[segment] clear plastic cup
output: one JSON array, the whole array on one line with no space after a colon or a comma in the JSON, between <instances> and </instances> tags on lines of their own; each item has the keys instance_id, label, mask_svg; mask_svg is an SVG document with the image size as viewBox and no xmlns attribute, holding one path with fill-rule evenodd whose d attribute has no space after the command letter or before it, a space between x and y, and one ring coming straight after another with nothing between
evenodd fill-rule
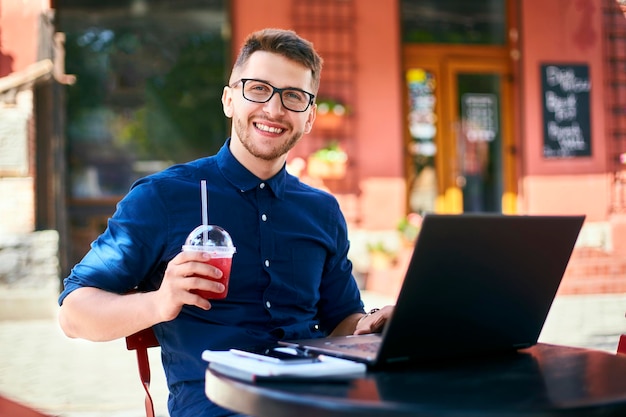
<instances>
[{"instance_id":1,"label":"clear plastic cup","mask_svg":"<svg viewBox=\"0 0 626 417\"><path fill-rule=\"evenodd\" d=\"M207 263L220 269L223 275L219 280L212 277L205 278L215 280L224 284L225 290L220 293L198 290L191 291L207 299L222 299L226 297L228 290L233 255L236 251L230 236L223 228L215 225L201 225L194 229L188 236L185 243L182 247L182 251L193 251L208 252L211 257Z\"/></svg>"}]
</instances>

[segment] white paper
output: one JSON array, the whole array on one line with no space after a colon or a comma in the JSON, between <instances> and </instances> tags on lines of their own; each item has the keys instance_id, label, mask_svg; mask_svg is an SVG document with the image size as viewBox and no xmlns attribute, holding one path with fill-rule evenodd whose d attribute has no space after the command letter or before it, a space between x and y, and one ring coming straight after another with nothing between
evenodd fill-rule
<instances>
[{"instance_id":1,"label":"white paper","mask_svg":"<svg viewBox=\"0 0 626 417\"><path fill-rule=\"evenodd\" d=\"M253 381L266 378L311 378L334 377L352 377L364 375L367 369L365 364L349 360L323 355L319 356L320 362L297 364L274 363L241 356L228 351L215 351L205 350L202 355L203 359L209 363L209 368L238 379Z\"/></svg>"}]
</instances>

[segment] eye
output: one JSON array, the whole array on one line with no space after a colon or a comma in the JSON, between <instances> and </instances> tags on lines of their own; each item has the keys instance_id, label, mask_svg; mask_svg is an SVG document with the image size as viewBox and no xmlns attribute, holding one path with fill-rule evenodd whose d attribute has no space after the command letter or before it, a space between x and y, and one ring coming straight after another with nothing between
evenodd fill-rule
<instances>
[{"instance_id":1,"label":"eye","mask_svg":"<svg viewBox=\"0 0 626 417\"><path fill-rule=\"evenodd\" d=\"M307 98L306 94L297 90L287 90L285 91L284 92L284 98L292 102L303 102L307 101Z\"/></svg>"},{"instance_id":2,"label":"eye","mask_svg":"<svg viewBox=\"0 0 626 417\"><path fill-rule=\"evenodd\" d=\"M266 93L272 90L269 85L260 82L250 81L249 81L247 85L247 89L252 92L257 93Z\"/></svg>"}]
</instances>

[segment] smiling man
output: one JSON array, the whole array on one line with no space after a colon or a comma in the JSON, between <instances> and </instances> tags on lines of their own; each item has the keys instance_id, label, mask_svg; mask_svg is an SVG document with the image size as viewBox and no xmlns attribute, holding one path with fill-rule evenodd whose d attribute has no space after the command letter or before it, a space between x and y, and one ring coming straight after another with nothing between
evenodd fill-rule
<instances>
[{"instance_id":1,"label":"smiling man","mask_svg":"<svg viewBox=\"0 0 626 417\"><path fill-rule=\"evenodd\" d=\"M159 341L170 394L168 404L171 417L229 416L237 415L210 402L204 394L204 372L207 364L200 359L204 349L221 350L271 344L284 340L380 331L392 311L391 305L366 316L348 256L349 243L346 223L334 196L304 184L285 170L288 151L312 128L316 113L315 96L319 86L322 61L311 44L290 30L268 29L250 34L241 49L222 97L224 113L233 120L231 136L216 155L175 166L137 181L118 206L105 231L92 245L91 249L64 281L64 290L60 296L60 325L68 336L98 341L118 339L152 326ZM196 290L222 292L225 287L217 281L222 271L207 264L208 255L198 252L180 252L186 237L202 220L200 181L207 180L209 221L229 231L237 251L233 259L227 298L209 301L196 294Z\"/></svg>"}]
</instances>

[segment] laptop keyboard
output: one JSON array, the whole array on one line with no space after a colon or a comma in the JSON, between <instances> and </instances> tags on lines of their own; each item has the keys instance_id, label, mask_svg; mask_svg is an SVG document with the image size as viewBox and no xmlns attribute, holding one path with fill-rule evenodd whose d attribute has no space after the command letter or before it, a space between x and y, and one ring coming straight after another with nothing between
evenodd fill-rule
<instances>
[{"instance_id":1,"label":"laptop keyboard","mask_svg":"<svg viewBox=\"0 0 626 417\"><path fill-rule=\"evenodd\" d=\"M363 352L376 353L379 349L380 344L380 340L370 342L350 343L339 343L335 344L338 348Z\"/></svg>"}]
</instances>

